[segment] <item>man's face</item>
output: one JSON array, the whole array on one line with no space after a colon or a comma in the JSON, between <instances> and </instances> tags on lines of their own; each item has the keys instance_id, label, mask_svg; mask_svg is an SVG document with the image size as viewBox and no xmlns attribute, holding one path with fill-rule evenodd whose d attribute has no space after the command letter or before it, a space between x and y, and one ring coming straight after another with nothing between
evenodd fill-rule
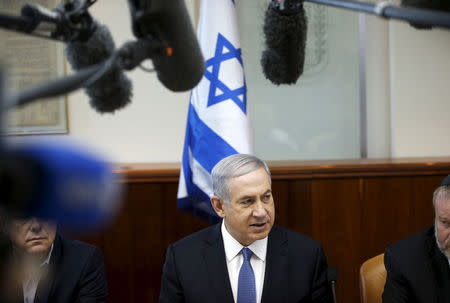
<instances>
[{"instance_id":1,"label":"man's face","mask_svg":"<svg viewBox=\"0 0 450 303\"><path fill-rule=\"evenodd\" d=\"M438 242L439 247L444 254L448 257L450 257L450 200L447 200L438 196L435 202L435 220L436 238Z\"/></svg>"},{"instance_id":2,"label":"man's face","mask_svg":"<svg viewBox=\"0 0 450 303\"><path fill-rule=\"evenodd\" d=\"M20 252L28 254L32 256L44 256L48 253L55 238L56 230L56 225L45 221L40 221L35 218L23 220L13 220L10 225L9 230L9 235L13 244Z\"/></svg>"},{"instance_id":3,"label":"man's face","mask_svg":"<svg viewBox=\"0 0 450 303\"><path fill-rule=\"evenodd\" d=\"M224 218L225 225L229 233L239 242L244 246L248 246L256 240L265 238L269 233L273 225L275 218L275 214L274 203L271 188L270 178L264 169L261 168L242 176L228 179L229 199L229 203L224 203L216 197L212 201L218 215Z\"/></svg>"}]
</instances>

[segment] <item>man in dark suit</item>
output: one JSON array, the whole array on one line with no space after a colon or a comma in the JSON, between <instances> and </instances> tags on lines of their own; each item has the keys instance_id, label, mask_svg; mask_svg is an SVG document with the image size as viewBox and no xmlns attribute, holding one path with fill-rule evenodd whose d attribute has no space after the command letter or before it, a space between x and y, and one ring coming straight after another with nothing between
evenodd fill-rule
<instances>
[{"instance_id":1,"label":"man in dark suit","mask_svg":"<svg viewBox=\"0 0 450 303\"><path fill-rule=\"evenodd\" d=\"M326 277L327 265L321 245L310 238L280 227L273 226L275 218L274 200L272 194L270 172L266 164L254 156L238 154L227 157L219 162L212 171L213 195L211 202L216 213L224 220L220 223L193 234L169 246L163 270L160 298L160 303L189 302L195 303L208 302L266 303L299 302L332 302L331 292Z\"/></svg>"},{"instance_id":2,"label":"man in dark suit","mask_svg":"<svg viewBox=\"0 0 450 303\"><path fill-rule=\"evenodd\" d=\"M440 187L436 189L433 195L433 202L435 213L435 225L425 230L398 242L386 249L384 262L387 272L387 278L384 291L382 298L384 303L399 303L403 302L414 303L446 303L450 302L450 269L449 265L450 253L450 174L443 181Z\"/></svg>"},{"instance_id":3,"label":"man in dark suit","mask_svg":"<svg viewBox=\"0 0 450 303\"><path fill-rule=\"evenodd\" d=\"M106 278L102 256L99 249L91 245L78 241L71 240L63 237L56 232L56 224L32 218L22 220L16 219L10 220L5 225L6 233L11 243L10 261L7 266L7 274L4 287L3 300L10 302L39 303L88 303L105 302L107 294Z\"/></svg>"}]
</instances>

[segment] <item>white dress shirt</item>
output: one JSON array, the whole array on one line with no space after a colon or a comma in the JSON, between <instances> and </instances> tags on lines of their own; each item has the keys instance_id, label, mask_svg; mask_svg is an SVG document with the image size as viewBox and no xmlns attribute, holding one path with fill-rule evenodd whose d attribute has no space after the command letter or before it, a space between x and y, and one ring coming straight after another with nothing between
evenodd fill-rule
<instances>
[{"instance_id":1,"label":"white dress shirt","mask_svg":"<svg viewBox=\"0 0 450 303\"><path fill-rule=\"evenodd\" d=\"M29 272L29 278L23 282L22 286L23 286L24 303L33 303L34 301L37 288L40 279L43 271L39 270L44 266L49 264L49 262L53 248L53 243L45 261L41 263L38 269L36 270L31 269Z\"/></svg>"},{"instance_id":2,"label":"white dress shirt","mask_svg":"<svg viewBox=\"0 0 450 303\"><path fill-rule=\"evenodd\" d=\"M224 221L222 223L221 229L224 245L227 266L230 282L233 294L234 302L237 302L237 297L238 281L240 269L243 262L243 257L241 251L244 246L239 243L227 230ZM255 276L256 296L256 302L260 303L263 289L266 262L267 242L267 237L263 238L265 239L257 240L247 247L253 252L250 261Z\"/></svg>"}]
</instances>

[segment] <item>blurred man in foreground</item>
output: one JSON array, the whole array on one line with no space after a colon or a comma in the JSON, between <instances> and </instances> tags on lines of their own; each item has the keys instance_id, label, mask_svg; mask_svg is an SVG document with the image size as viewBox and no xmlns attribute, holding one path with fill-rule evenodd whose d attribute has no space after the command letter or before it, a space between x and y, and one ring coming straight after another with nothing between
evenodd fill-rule
<instances>
[{"instance_id":1,"label":"blurred man in foreground","mask_svg":"<svg viewBox=\"0 0 450 303\"><path fill-rule=\"evenodd\" d=\"M50 222L41 221L35 218L25 219L16 219L4 218L3 227L5 233L10 242L10 258L6 268L6 283L3 287L6 293L2 296L9 302L40 303L82 303L106 302L107 290L106 279L102 255L96 247L81 242L68 239L58 234L56 225Z\"/></svg>"},{"instance_id":2,"label":"blurred man in foreground","mask_svg":"<svg viewBox=\"0 0 450 303\"><path fill-rule=\"evenodd\" d=\"M434 191L433 198L433 204L435 212L435 222L434 226L398 242L386 249L385 254L385 264L387 271L387 279L383 295L383 303L399 303L403 302L414 303L446 303L450 302L450 189L450 174L442 181L441 186Z\"/></svg>"},{"instance_id":3,"label":"blurred man in foreground","mask_svg":"<svg viewBox=\"0 0 450 303\"><path fill-rule=\"evenodd\" d=\"M271 302L332 302L331 292L326 278L327 266L321 245L313 240L297 233L274 225L275 215L274 199L272 195L270 171L264 162L254 156L238 154L222 159L212 170L213 195L211 202L217 215L223 218L223 222L193 234L169 246L163 270L159 303L190 302L194 303L227 302L248 303Z\"/></svg>"}]
</instances>

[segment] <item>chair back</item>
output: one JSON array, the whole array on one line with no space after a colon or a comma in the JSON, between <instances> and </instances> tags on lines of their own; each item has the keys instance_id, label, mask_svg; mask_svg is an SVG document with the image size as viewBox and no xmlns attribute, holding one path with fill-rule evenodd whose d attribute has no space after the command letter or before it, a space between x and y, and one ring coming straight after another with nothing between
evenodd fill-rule
<instances>
[{"instance_id":1,"label":"chair back","mask_svg":"<svg viewBox=\"0 0 450 303\"><path fill-rule=\"evenodd\" d=\"M365 261L362 265L360 269L360 285L361 303L382 303L382 295L384 287L386 280L386 270L384 264L384 254L381 254Z\"/></svg>"}]
</instances>

